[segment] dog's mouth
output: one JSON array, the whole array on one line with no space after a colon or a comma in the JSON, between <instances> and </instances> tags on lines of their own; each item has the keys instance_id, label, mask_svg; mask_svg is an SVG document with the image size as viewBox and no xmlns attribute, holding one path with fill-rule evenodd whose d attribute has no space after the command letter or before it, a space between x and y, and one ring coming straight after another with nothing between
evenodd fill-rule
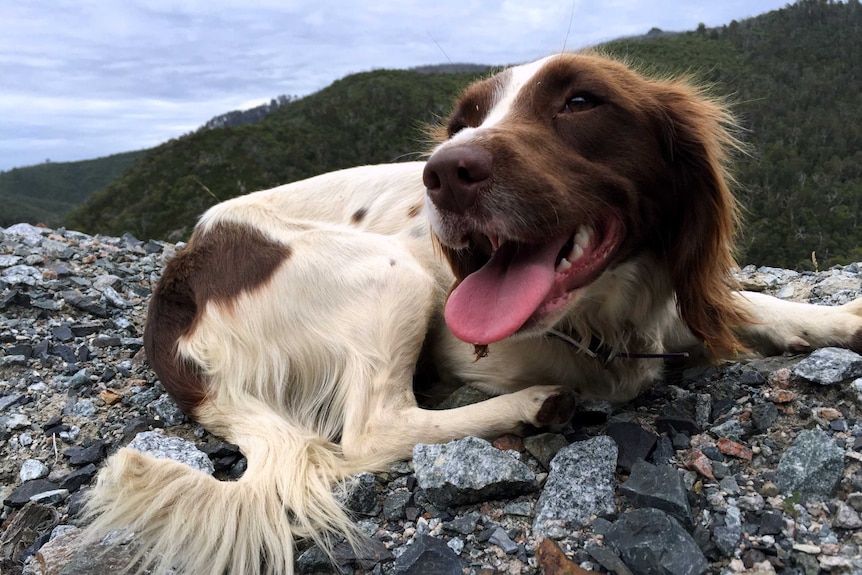
<instances>
[{"instance_id":1,"label":"dog's mouth","mask_svg":"<svg viewBox=\"0 0 862 575\"><path fill-rule=\"evenodd\" d=\"M455 336L464 341L478 345L485 345L502 340L522 330L549 327L557 318L558 313L583 288L591 284L611 263L623 239L623 225L617 217L609 216L594 225L581 225L574 231L558 237L546 243L528 243L506 240L493 236L484 236L471 241L473 247L481 249L480 243L490 247L490 255L483 265L465 277L449 296L445 309L445 321Z\"/></svg>"}]
</instances>

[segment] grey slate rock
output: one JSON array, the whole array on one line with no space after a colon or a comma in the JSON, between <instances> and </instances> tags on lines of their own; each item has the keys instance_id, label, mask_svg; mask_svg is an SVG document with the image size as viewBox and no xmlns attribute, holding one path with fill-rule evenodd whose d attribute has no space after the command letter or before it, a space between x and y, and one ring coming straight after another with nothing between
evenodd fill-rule
<instances>
[{"instance_id":1,"label":"grey slate rock","mask_svg":"<svg viewBox=\"0 0 862 575\"><path fill-rule=\"evenodd\" d=\"M757 386L761 386L768 382L767 381L766 377L755 369L749 368L743 370L739 377L739 382L744 385Z\"/></svg>"},{"instance_id":2,"label":"grey slate rock","mask_svg":"<svg viewBox=\"0 0 862 575\"><path fill-rule=\"evenodd\" d=\"M518 544L511 539L505 529L501 527L496 527L492 532L490 536L487 540L490 543L496 545L502 549L506 554L510 555L515 553L519 550Z\"/></svg>"},{"instance_id":3,"label":"grey slate rock","mask_svg":"<svg viewBox=\"0 0 862 575\"><path fill-rule=\"evenodd\" d=\"M343 483L337 495L338 499L341 501L345 508L359 515L374 516L380 512L381 508L377 495L375 478L373 474L367 472L363 472L352 476L346 479Z\"/></svg>"},{"instance_id":4,"label":"grey slate rock","mask_svg":"<svg viewBox=\"0 0 862 575\"><path fill-rule=\"evenodd\" d=\"M148 405L148 409L153 417L164 422L166 427L176 426L182 424L185 420L185 416L176 403L168 394L163 394L160 398L152 402Z\"/></svg>"},{"instance_id":5,"label":"grey slate rock","mask_svg":"<svg viewBox=\"0 0 862 575\"><path fill-rule=\"evenodd\" d=\"M819 385L831 385L862 376L862 356L850 350L838 348L822 348L816 350L796 365L792 372L794 376Z\"/></svg>"},{"instance_id":6,"label":"grey slate rock","mask_svg":"<svg viewBox=\"0 0 862 575\"><path fill-rule=\"evenodd\" d=\"M443 444L419 444L414 447L413 454L415 473L418 483L431 503L440 508L479 502L501 497L512 497L535 490L538 486L535 475L531 470L512 455L497 449L484 440L473 436Z\"/></svg>"},{"instance_id":7,"label":"grey slate rock","mask_svg":"<svg viewBox=\"0 0 862 575\"><path fill-rule=\"evenodd\" d=\"M657 435L645 429L639 424L632 422L613 422L607 426L607 433L616 443L619 451L617 465L626 471L631 471L636 462L640 460L645 460L655 446L658 439Z\"/></svg>"},{"instance_id":8,"label":"grey slate rock","mask_svg":"<svg viewBox=\"0 0 862 575\"><path fill-rule=\"evenodd\" d=\"M559 450L567 446L569 443L562 434L544 433L536 435L525 437L523 441L525 449L539 461L545 469L549 469L550 463L553 458Z\"/></svg>"},{"instance_id":9,"label":"grey slate rock","mask_svg":"<svg viewBox=\"0 0 862 575\"><path fill-rule=\"evenodd\" d=\"M591 545L586 549L590 556L604 568L615 575L632 575L631 570L627 567L616 553L607 547L601 547L597 545Z\"/></svg>"},{"instance_id":10,"label":"grey slate rock","mask_svg":"<svg viewBox=\"0 0 862 575\"><path fill-rule=\"evenodd\" d=\"M64 501L69 495L69 491L65 489L55 489L53 490L47 491L33 495L29 500L33 502L44 505L55 505Z\"/></svg>"},{"instance_id":11,"label":"grey slate rock","mask_svg":"<svg viewBox=\"0 0 862 575\"><path fill-rule=\"evenodd\" d=\"M73 492L77 491L82 485L86 484L95 476L99 469L92 463L84 466L66 475L60 484L60 488Z\"/></svg>"},{"instance_id":12,"label":"grey slate rock","mask_svg":"<svg viewBox=\"0 0 862 575\"><path fill-rule=\"evenodd\" d=\"M145 454L162 459L170 459L182 463L211 475L214 473L214 465L206 454L198 449L192 442L184 440L178 437L167 437L157 431L145 431L137 434L134 440L129 443L128 447Z\"/></svg>"},{"instance_id":13,"label":"grey slate rock","mask_svg":"<svg viewBox=\"0 0 862 575\"><path fill-rule=\"evenodd\" d=\"M702 552L694 540L674 518L658 509L644 508L627 512L613 524L604 539L615 548L626 565L633 573L655 575L701 575L707 571L708 563Z\"/></svg>"},{"instance_id":14,"label":"grey slate rock","mask_svg":"<svg viewBox=\"0 0 862 575\"><path fill-rule=\"evenodd\" d=\"M457 555L444 541L426 535L422 535L417 537L395 561L393 573L400 575L463 575L464 570L468 567L468 563Z\"/></svg>"},{"instance_id":15,"label":"grey slate rock","mask_svg":"<svg viewBox=\"0 0 862 575\"><path fill-rule=\"evenodd\" d=\"M778 410L774 403L766 401L762 403L756 404L752 407L751 416L752 421L755 430L762 432L767 430L778 418Z\"/></svg>"},{"instance_id":16,"label":"grey slate rock","mask_svg":"<svg viewBox=\"0 0 862 575\"><path fill-rule=\"evenodd\" d=\"M64 323L51 329L51 333L54 338L58 341L67 342L75 338L71 328L69 324Z\"/></svg>"},{"instance_id":17,"label":"grey slate rock","mask_svg":"<svg viewBox=\"0 0 862 575\"><path fill-rule=\"evenodd\" d=\"M660 509L670 514L685 525L690 527L693 523L693 518L686 491L681 475L674 467L667 465L654 466L644 461L637 461L633 467L629 479L620 486L620 491L636 507L648 507Z\"/></svg>"},{"instance_id":18,"label":"grey slate rock","mask_svg":"<svg viewBox=\"0 0 862 575\"><path fill-rule=\"evenodd\" d=\"M777 486L783 493L790 494L798 492L804 500L808 500L828 497L833 494L844 472L844 451L834 442L830 436L820 429L811 429L799 433L792 446L784 453L779 462L776 479Z\"/></svg>"},{"instance_id":19,"label":"grey slate rock","mask_svg":"<svg viewBox=\"0 0 862 575\"><path fill-rule=\"evenodd\" d=\"M448 531L459 533L463 535L468 535L475 532L481 515L478 512L474 511L461 516L457 517L451 521L443 524L443 528Z\"/></svg>"},{"instance_id":20,"label":"grey slate rock","mask_svg":"<svg viewBox=\"0 0 862 575\"><path fill-rule=\"evenodd\" d=\"M559 452L551 463L551 469L542 493L536 505L536 515L533 528L537 533L545 534L548 527L556 522L565 522L573 527L585 525L592 515L605 515L615 512L614 493L616 485L615 472L618 453L616 443L609 436L599 436L586 441L573 443Z\"/></svg>"},{"instance_id":21,"label":"grey slate rock","mask_svg":"<svg viewBox=\"0 0 862 575\"><path fill-rule=\"evenodd\" d=\"M45 479L37 479L24 483L14 490L3 500L3 504L17 509L22 507L35 496L43 493L55 491L59 486L55 483Z\"/></svg>"},{"instance_id":22,"label":"grey slate rock","mask_svg":"<svg viewBox=\"0 0 862 575\"><path fill-rule=\"evenodd\" d=\"M661 432L670 433L672 430L678 432L685 432L691 435L700 433L702 429L695 419L696 403L696 398L692 397L686 397L672 402L662 408L660 416L656 419L656 427Z\"/></svg>"},{"instance_id":23,"label":"grey slate rock","mask_svg":"<svg viewBox=\"0 0 862 575\"><path fill-rule=\"evenodd\" d=\"M73 290L62 292L63 298L67 304L101 318L108 318L108 312L105 304L92 300Z\"/></svg>"},{"instance_id":24,"label":"grey slate rock","mask_svg":"<svg viewBox=\"0 0 862 575\"><path fill-rule=\"evenodd\" d=\"M758 533L760 535L776 535L782 532L785 526L784 514L778 510L767 510L761 515Z\"/></svg>"},{"instance_id":25,"label":"grey slate rock","mask_svg":"<svg viewBox=\"0 0 862 575\"><path fill-rule=\"evenodd\" d=\"M98 463L105 457L106 446L102 440L97 440L87 447L72 447L64 451L63 455L68 458L70 464L77 467Z\"/></svg>"},{"instance_id":26,"label":"grey slate rock","mask_svg":"<svg viewBox=\"0 0 862 575\"><path fill-rule=\"evenodd\" d=\"M95 336L92 342L92 345L97 348L118 347L122 344L122 340L119 336L106 334L100 334Z\"/></svg>"},{"instance_id":27,"label":"grey slate rock","mask_svg":"<svg viewBox=\"0 0 862 575\"><path fill-rule=\"evenodd\" d=\"M724 557L729 557L734 553L736 549L742 534L741 527L737 526L718 525L713 530L713 541L716 547Z\"/></svg>"},{"instance_id":28,"label":"grey slate rock","mask_svg":"<svg viewBox=\"0 0 862 575\"><path fill-rule=\"evenodd\" d=\"M0 398L0 414L8 408L17 404L25 398L24 394L15 393L1 397Z\"/></svg>"},{"instance_id":29,"label":"grey slate rock","mask_svg":"<svg viewBox=\"0 0 862 575\"><path fill-rule=\"evenodd\" d=\"M411 493L407 491L396 491L386 496L383 505L383 512L384 518L388 521L394 521L401 520L406 518L406 509L409 504L412 497Z\"/></svg>"}]
</instances>

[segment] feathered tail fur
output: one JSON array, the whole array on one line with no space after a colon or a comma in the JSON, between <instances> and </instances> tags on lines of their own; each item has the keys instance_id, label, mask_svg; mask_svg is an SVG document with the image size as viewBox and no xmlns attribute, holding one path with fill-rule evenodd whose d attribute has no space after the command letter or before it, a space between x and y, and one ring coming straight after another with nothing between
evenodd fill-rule
<instances>
[{"instance_id":1,"label":"feathered tail fur","mask_svg":"<svg viewBox=\"0 0 862 575\"><path fill-rule=\"evenodd\" d=\"M332 491L333 484L357 471L356 465L343 460L337 445L291 423L259 401L249 398L245 405L232 407L204 404L200 413L204 420L209 410L218 410L222 428L230 430L229 441L236 443L247 457L248 467L242 478L235 482L224 482L175 461L159 459L125 448L110 458L88 500L85 514L92 522L88 529L90 536L98 537L113 529L125 529L134 533L141 545L139 571L154 566L159 574L171 568L186 574L205 574L288 575L293 572L295 538L311 539L326 552L345 537L355 546L362 540L358 529L338 503Z\"/></svg>"}]
</instances>

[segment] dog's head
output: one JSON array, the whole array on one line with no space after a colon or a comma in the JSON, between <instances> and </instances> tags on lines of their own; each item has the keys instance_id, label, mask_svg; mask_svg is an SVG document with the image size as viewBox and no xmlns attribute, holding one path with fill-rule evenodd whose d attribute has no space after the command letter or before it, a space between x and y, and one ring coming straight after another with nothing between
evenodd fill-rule
<instances>
[{"instance_id":1,"label":"dog's head","mask_svg":"<svg viewBox=\"0 0 862 575\"><path fill-rule=\"evenodd\" d=\"M724 107L684 81L649 80L621 63L595 54L564 54L512 68L470 86L460 98L423 172L431 223L458 280L446 306L446 321L457 337L482 346L516 334L546 330L572 309L580 294L610 270L638 254L654 253L675 291L680 313L692 331L717 355L741 348L730 327L745 322L731 306L728 286L731 281L733 235L737 214L725 167L728 152L736 143L729 131L733 120Z\"/></svg>"}]
</instances>

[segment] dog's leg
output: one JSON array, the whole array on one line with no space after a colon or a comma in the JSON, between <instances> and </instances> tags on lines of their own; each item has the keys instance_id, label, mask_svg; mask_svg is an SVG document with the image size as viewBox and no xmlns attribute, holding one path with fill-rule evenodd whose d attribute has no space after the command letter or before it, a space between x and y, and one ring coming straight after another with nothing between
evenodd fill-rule
<instances>
[{"instance_id":1,"label":"dog's leg","mask_svg":"<svg viewBox=\"0 0 862 575\"><path fill-rule=\"evenodd\" d=\"M385 461L410 457L416 443L440 443L468 436L476 436L491 439L506 433L519 433L527 424L540 427L567 421L574 412L574 396L570 387L547 385L516 385L490 386L492 393L510 392L478 403L447 410L431 410L418 407L413 390L413 370L422 341L415 320L399 328L398 346L381 346L390 350L379 371L371 379L369 385L353 387L345 402L346 409L342 441L342 447L346 457ZM484 370L483 379L492 379L493 375ZM462 360L472 363L476 360L465 355ZM473 348L461 342L464 348Z\"/></svg>"},{"instance_id":2,"label":"dog's leg","mask_svg":"<svg viewBox=\"0 0 862 575\"><path fill-rule=\"evenodd\" d=\"M788 352L798 353L829 346L848 348L862 353L862 298L840 306L823 306L787 301L763 294L751 292L739 292L734 295L738 306L753 319L753 323L738 329L738 334L751 350L766 355L772 355Z\"/></svg>"},{"instance_id":3,"label":"dog's leg","mask_svg":"<svg viewBox=\"0 0 862 575\"><path fill-rule=\"evenodd\" d=\"M407 401L391 402L379 401L381 411L369 413L367 417L353 421L346 428L341 446L347 458L379 458L391 460L409 458L416 443L440 443L469 436L474 436L492 439L507 433L520 433L526 424L541 427L567 421L574 412L574 396L569 388L561 386L535 386L526 389L492 398L478 403L447 410L431 410L412 405L405 405ZM395 407L394 403L400 403L402 407Z\"/></svg>"}]
</instances>

